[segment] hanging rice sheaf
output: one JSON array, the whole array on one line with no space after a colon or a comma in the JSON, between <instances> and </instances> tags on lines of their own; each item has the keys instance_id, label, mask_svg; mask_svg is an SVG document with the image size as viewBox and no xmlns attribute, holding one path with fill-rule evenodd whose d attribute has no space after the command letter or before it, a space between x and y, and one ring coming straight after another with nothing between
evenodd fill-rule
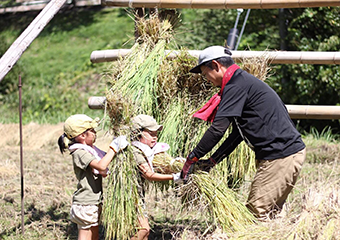
<instances>
[{"instance_id":1,"label":"hanging rice sheaf","mask_svg":"<svg viewBox=\"0 0 340 240\"><path fill-rule=\"evenodd\" d=\"M128 239L136 233L137 218L141 211L137 203L140 201L137 188L138 188L138 181L139 175L137 172L137 167L130 148L125 148L127 149L116 155L114 164L111 165L110 174L108 177L108 184L106 194L106 198L103 207L103 221L106 231L106 239Z\"/></svg>"},{"instance_id":2,"label":"hanging rice sheaf","mask_svg":"<svg viewBox=\"0 0 340 240\"><path fill-rule=\"evenodd\" d=\"M162 173L175 173L180 171L183 165L183 161L175 161L171 156L182 157L187 155L197 144L209 126L200 120L193 118L192 114L200 108L218 89L208 85L200 74L192 74L188 71L197 63L197 59L189 55L185 49L180 49L180 54L174 59L168 60L165 55L165 51L170 43L174 43L171 21L165 17L162 21L156 13L144 18L137 18L136 27L139 36L129 54L123 59L119 60L112 71L111 87L107 92L107 109L114 135L128 135L132 117L141 114L147 114L153 116L159 124L163 124L163 129L160 133L158 142L167 142L170 147L168 155L156 156L153 163L156 170ZM185 199L186 206L191 205L200 209L205 209L210 215L215 227L220 227L225 231L238 231L254 220L243 204L238 201L235 192L229 188L227 183L229 178L240 184L247 174L251 173L254 169L254 156L250 149L242 143L227 159L218 165L212 173L199 172L191 175L190 180L180 188L181 199ZM128 147L112 164L108 183L103 217L107 233L107 239L128 239L135 233L137 224L136 220L139 213L137 187L139 174ZM220 179L219 183L212 180ZM200 199L200 201L193 201L193 199ZM220 147L216 146L213 151Z\"/></svg>"}]
</instances>

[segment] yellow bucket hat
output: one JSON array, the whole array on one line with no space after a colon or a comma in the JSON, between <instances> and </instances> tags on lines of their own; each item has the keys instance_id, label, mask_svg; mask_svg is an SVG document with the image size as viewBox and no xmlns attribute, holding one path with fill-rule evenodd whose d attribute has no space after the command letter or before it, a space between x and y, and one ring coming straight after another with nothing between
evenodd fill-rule
<instances>
[{"instance_id":1,"label":"yellow bucket hat","mask_svg":"<svg viewBox=\"0 0 340 240\"><path fill-rule=\"evenodd\" d=\"M68 139L72 139L76 137L86 131L86 130L98 127L99 123L99 118L92 119L92 118L84 114L77 114L71 116L65 121L64 126L64 132Z\"/></svg>"}]
</instances>

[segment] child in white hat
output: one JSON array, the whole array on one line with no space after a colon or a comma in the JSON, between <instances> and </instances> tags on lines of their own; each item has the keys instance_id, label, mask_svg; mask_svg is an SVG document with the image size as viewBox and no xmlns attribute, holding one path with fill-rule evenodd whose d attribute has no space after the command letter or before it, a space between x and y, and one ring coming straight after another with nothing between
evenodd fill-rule
<instances>
[{"instance_id":1,"label":"child in white hat","mask_svg":"<svg viewBox=\"0 0 340 240\"><path fill-rule=\"evenodd\" d=\"M78 225L78 239L99 239L99 223L103 198L102 181L102 177L106 175L108 166L117 152L125 148L129 144L124 136L120 136L112 141L106 153L95 146L94 143L96 139L96 133L95 129L98 125L98 119L93 119L83 114L71 115L65 122L64 127L64 134L59 137L58 144L62 154L67 148L72 156L74 171L78 181L77 188L73 195L70 213L71 220Z\"/></svg>"}]
</instances>

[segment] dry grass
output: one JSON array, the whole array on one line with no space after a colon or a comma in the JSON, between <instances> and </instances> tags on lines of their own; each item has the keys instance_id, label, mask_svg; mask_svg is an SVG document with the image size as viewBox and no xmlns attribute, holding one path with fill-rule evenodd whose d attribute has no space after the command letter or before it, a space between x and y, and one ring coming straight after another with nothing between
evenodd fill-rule
<instances>
[{"instance_id":1,"label":"dry grass","mask_svg":"<svg viewBox=\"0 0 340 240\"><path fill-rule=\"evenodd\" d=\"M273 61L272 60L269 55L265 50L264 53L260 56L258 56L250 58L242 58L241 63L242 69L253 75L259 79L263 81L264 81L270 76L269 74L271 69L269 64Z\"/></svg>"},{"instance_id":2,"label":"dry grass","mask_svg":"<svg viewBox=\"0 0 340 240\"><path fill-rule=\"evenodd\" d=\"M339 178L340 172L339 151L333 151L340 146L337 142L328 143L324 141L313 140L306 138L308 157L296 186L288 200L285 214L282 218L269 222L254 224L247 227L247 231L228 234L224 233L219 229L213 229L201 212L192 210L184 214L179 214L179 210L182 206L180 201L176 200L176 192L172 190L165 192L150 192L148 196L150 200L147 204L147 209L150 214L150 221L152 229L150 239L172 239L176 240L207 239L283 239L339 239L340 235L338 226L340 217L339 210L340 206L339 201ZM25 141L24 149L25 193L25 237L21 238L20 224L21 220L20 209L20 175L19 148L16 142L11 140L15 136L10 136L5 132L18 132L17 125L3 125L0 134L7 137L1 139L8 144L2 144L1 159L1 167L10 169L11 176L1 172L0 189L0 239L8 239L15 240L24 239L28 240L39 239L76 239L77 229L69 220L69 209L71 202L71 196L76 186L76 182L73 172L70 155L63 156L58 152L55 136L46 134L40 138L41 143L30 145L29 141ZM47 125L25 126L25 132L30 133L32 137L37 137L32 133L39 132L60 132L60 125L53 126ZM105 150L110 138L100 135L98 145ZM239 200L246 198L248 180L241 186ZM319 153L322 158L317 158Z\"/></svg>"}]
</instances>

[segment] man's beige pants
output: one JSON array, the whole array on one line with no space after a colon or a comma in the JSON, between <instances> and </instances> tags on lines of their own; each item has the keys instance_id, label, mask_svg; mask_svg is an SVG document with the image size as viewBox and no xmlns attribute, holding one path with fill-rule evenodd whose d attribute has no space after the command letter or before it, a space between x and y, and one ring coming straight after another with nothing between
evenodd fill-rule
<instances>
[{"instance_id":1,"label":"man's beige pants","mask_svg":"<svg viewBox=\"0 0 340 240\"><path fill-rule=\"evenodd\" d=\"M256 160L257 170L254 180L251 185L249 196L247 202L248 209L260 220L275 217L281 210L289 194L293 188L296 182L306 156L306 149L303 150L284 158L272 160Z\"/></svg>"}]
</instances>

